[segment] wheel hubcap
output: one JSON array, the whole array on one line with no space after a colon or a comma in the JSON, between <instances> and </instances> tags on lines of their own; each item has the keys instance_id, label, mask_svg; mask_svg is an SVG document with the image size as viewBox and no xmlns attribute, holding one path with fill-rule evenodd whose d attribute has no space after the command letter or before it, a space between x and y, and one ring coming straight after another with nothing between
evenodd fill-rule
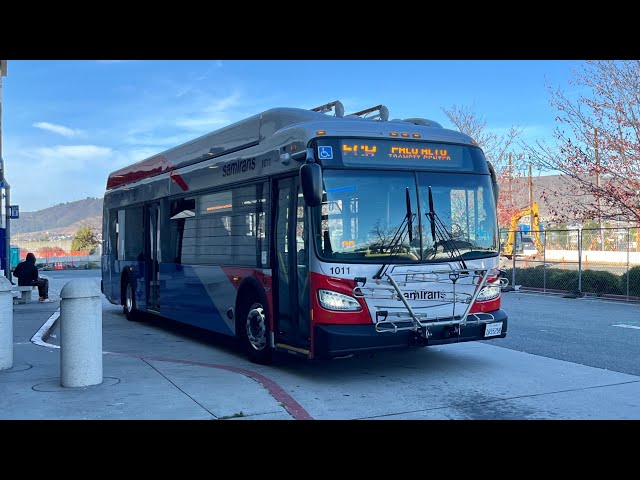
<instances>
[{"instance_id":1,"label":"wheel hubcap","mask_svg":"<svg viewBox=\"0 0 640 480\"><path fill-rule=\"evenodd\" d=\"M128 312L131 312L133 307L133 294L131 285L128 285L126 290L126 294L125 305Z\"/></svg>"},{"instance_id":2,"label":"wheel hubcap","mask_svg":"<svg viewBox=\"0 0 640 480\"><path fill-rule=\"evenodd\" d=\"M251 307L247 316L246 329L248 339L251 346L256 350L263 350L266 346L267 341L266 336L266 320L263 307L260 303L254 303Z\"/></svg>"}]
</instances>

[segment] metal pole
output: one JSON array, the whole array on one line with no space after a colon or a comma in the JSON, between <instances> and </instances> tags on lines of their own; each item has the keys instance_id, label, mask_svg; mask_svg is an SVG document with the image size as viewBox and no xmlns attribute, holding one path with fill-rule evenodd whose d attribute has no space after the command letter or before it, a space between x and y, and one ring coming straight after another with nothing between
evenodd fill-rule
<instances>
[{"instance_id":1,"label":"metal pole","mask_svg":"<svg viewBox=\"0 0 640 480\"><path fill-rule=\"evenodd\" d=\"M0 185L1 185L4 179L4 161L2 153L2 92L2 78L5 74L4 70L0 67ZM2 224L1 218L2 206L2 195L0 195L0 228ZM1 194L2 187L0 186L0 192Z\"/></svg>"},{"instance_id":2,"label":"metal pole","mask_svg":"<svg viewBox=\"0 0 640 480\"><path fill-rule=\"evenodd\" d=\"M532 171L532 164L530 159L529 164L529 206L532 208L530 216L530 230L533 231L533 227L534 223L533 219L534 217L533 208L533 192Z\"/></svg>"},{"instance_id":3,"label":"metal pole","mask_svg":"<svg viewBox=\"0 0 640 480\"><path fill-rule=\"evenodd\" d=\"M516 280L516 232L518 231L514 231L514 240L512 250L512 258L513 262L512 273L512 285L515 290Z\"/></svg>"},{"instance_id":4,"label":"metal pole","mask_svg":"<svg viewBox=\"0 0 640 480\"><path fill-rule=\"evenodd\" d=\"M578 281L578 293L581 293L581 285L582 265L581 261L582 245L582 227L578 227L578 270L579 274Z\"/></svg>"},{"instance_id":5,"label":"metal pole","mask_svg":"<svg viewBox=\"0 0 640 480\"><path fill-rule=\"evenodd\" d=\"M545 231L544 239L544 243L543 248L544 246L543 253L543 292L546 292L546 273L547 269L546 264L546 260L547 240L547 231Z\"/></svg>"},{"instance_id":6,"label":"metal pole","mask_svg":"<svg viewBox=\"0 0 640 480\"><path fill-rule=\"evenodd\" d=\"M9 186L6 182L4 161L2 153L2 77L6 76L7 68L7 60L0 60L0 227L2 223L2 198L1 191L3 182L6 188L7 196L6 204L9 206ZM6 233L5 237L6 245L5 264L5 275L11 282L10 261L10 246L9 223L9 213L10 209L7 209L6 222ZM0 255L4 255L1 252Z\"/></svg>"},{"instance_id":7,"label":"metal pole","mask_svg":"<svg viewBox=\"0 0 640 480\"><path fill-rule=\"evenodd\" d=\"M2 191L4 179L4 161L2 153L2 78L6 73L4 67L6 61L2 60L0 64L0 228L2 225ZM10 271L10 267L5 264L5 274ZM7 234L6 239L8 243L9 239Z\"/></svg>"},{"instance_id":8,"label":"metal pole","mask_svg":"<svg viewBox=\"0 0 640 480\"><path fill-rule=\"evenodd\" d=\"M629 299L629 278L630 256L630 227L627 227L627 257L626 278L627 280L626 285L626 295L628 301Z\"/></svg>"}]
</instances>

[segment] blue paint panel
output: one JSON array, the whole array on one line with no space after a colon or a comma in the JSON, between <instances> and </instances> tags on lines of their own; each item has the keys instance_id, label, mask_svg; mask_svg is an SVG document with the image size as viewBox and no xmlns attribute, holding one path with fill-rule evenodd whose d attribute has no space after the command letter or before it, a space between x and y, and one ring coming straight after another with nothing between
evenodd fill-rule
<instances>
[{"instance_id":1,"label":"blue paint panel","mask_svg":"<svg viewBox=\"0 0 640 480\"><path fill-rule=\"evenodd\" d=\"M192 266L160 263L160 312L162 316L212 331L228 335L233 335L216 306L213 302Z\"/></svg>"}]
</instances>

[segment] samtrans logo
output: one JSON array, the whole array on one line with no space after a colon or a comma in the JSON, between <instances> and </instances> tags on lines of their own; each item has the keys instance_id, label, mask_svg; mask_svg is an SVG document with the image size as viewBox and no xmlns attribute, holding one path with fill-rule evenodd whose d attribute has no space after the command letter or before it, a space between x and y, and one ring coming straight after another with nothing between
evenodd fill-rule
<instances>
[{"instance_id":1,"label":"samtrans logo","mask_svg":"<svg viewBox=\"0 0 640 480\"><path fill-rule=\"evenodd\" d=\"M245 172L250 171L255 169L255 158L249 158L247 159L240 159L228 164L223 167L223 177Z\"/></svg>"},{"instance_id":2,"label":"samtrans logo","mask_svg":"<svg viewBox=\"0 0 640 480\"><path fill-rule=\"evenodd\" d=\"M437 300L446 298L446 294L442 292L436 291L438 292L428 291L414 291L412 292L404 292L405 299L410 300Z\"/></svg>"}]
</instances>

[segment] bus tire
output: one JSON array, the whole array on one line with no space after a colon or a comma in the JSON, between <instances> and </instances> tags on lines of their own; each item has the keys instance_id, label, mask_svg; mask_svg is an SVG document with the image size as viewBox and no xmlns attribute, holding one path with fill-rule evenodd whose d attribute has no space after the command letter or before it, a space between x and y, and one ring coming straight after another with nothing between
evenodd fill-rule
<instances>
[{"instance_id":1,"label":"bus tire","mask_svg":"<svg viewBox=\"0 0 640 480\"><path fill-rule=\"evenodd\" d=\"M239 313L237 324L243 348L249 360L254 363L263 364L270 364L273 359L273 350L269 343L269 314L266 302L262 297L253 291L243 299Z\"/></svg>"},{"instance_id":2,"label":"bus tire","mask_svg":"<svg viewBox=\"0 0 640 480\"><path fill-rule=\"evenodd\" d=\"M137 307L134 288L130 281L127 281L124 290L124 299L123 312L129 321L135 321L138 316Z\"/></svg>"}]
</instances>

